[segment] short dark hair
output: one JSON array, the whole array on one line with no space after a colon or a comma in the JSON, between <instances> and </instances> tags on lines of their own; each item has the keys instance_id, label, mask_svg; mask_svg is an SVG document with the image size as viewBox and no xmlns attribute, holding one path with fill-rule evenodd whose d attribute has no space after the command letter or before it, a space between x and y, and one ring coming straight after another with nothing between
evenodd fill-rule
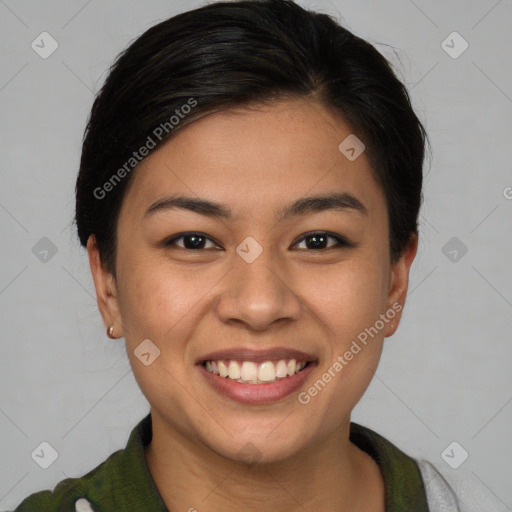
<instances>
[{"instance_id":1,"label":"short dark hair","mask_svg":"<svg viewBox=\"0 0 512 512\"><path fill-rule=\"evenodd\" d=\"M407 246L411 235L418 233L418 218L422 197L422 171L427 133L412 108L406 87L397 77L387 59L372 45L343 27L332 16L307 10L289 0L244 0L232 2L218 2L179 14L152 27L130 44L116 59L103 86L95 98L85 131L79 172L76 184L76 206L75 219L80 243L85 246L90 235L95 234L103 265L115 276L116 241L117 222L122 201L133 174L130 170L137 164L132 154L151 140L156 148L179 129L212 111L281 99L311 97L331 111L341 114L357 137L363 141L374 174L386 197L390 237L390 258L395 261Z\"/></svg>"}]
</instances>

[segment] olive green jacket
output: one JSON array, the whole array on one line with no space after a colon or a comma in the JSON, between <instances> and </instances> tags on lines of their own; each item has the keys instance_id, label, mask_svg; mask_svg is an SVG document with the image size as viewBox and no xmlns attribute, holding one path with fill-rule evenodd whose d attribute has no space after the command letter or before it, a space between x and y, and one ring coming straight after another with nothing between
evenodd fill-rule
<instances>
[{"instance_id":1,"label":"olive green jacket","mask_svg":"<svg viewBox=\"0 0 512 512\"><path fill-rule=\"evenodd\" d=\"M68 478L58 483L53 492L49 490L40 491L28 496L13 512L169 512L162 499L149 471L144 454L145 447L150 443L152 436L152 426L151 415L149 414L132 430L126 447L113 453L102 463L81 478ZM458 512L455 498L451 489L431 465L423 461L419 462L405 454L383 437L371 430L355 423L351 423L350 440L374 459L381 469L385 485L386 499L386 512L436 512L440 510L448 512ZM427 472L430 483L428 490L424 483ZM433 489L431 482L440 477L439 482ZM436 503L435 509L428 506Z\"/></svg>"}]
</instances>

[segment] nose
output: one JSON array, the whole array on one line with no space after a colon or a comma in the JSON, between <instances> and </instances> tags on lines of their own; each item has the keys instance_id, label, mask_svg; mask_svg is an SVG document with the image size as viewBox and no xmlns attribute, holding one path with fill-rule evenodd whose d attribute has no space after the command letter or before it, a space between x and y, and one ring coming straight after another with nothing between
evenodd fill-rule
<instances>
[{"instance_id":1,"label":"nose","mask_svg":"<svg viewBox=\"0 0 512 512\"><path fill-rule=\"evenodd\" d=\"M272 255L265 256L265 251L254 262L248 263L240 258L235 263L235 267L228 275L224 288L216 302L217 314L220 320L226 323L241 323L252 330L261 331L269 328L273 324L287 320L291 321L299 319L302 308L301 302L293 287L293 283L288 283L283 270L279 270ZM274 265L270 260L274 260Z\"/></svg>"}]
</instances>

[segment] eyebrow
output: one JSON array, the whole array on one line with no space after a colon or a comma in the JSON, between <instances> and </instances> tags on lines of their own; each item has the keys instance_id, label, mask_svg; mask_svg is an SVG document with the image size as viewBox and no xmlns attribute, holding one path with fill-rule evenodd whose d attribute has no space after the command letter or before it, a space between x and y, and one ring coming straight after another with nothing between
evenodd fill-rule
<instances>
[{"instance_id":1,"label":"eyebrow","mask_svg":"<svg viewBox=\"0 0 512 512\"><path fill-rule=\"evenodd\" d=\"M332 210L339 211L355 211L368 216L368 210L354 195L343 192L325 195L311 196L301 198L279 210L276 213L276 220L283 221L293 217ZM158 200L151 205L146 211L143 218L147 218L158 212L179 209L184 209L209 217L230 220L234 220L235 216L229 206L204 199L182 196L170 196Z\"/></svg>"}]
</instances>

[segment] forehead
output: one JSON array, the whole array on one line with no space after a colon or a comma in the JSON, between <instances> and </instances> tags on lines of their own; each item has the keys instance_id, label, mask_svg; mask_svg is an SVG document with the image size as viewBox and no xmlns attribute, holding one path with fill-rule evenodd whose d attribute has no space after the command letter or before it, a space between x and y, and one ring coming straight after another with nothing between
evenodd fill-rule
<instances>
[{"instance_id":1,"label":"forehead","mask_svg":"<svg viewBox=\"0 0 512 512\"><path fill-rule=\"evenodd\" d=\"M149 204L160 198L177 193L211 199L231 205L231 209L240 218L250 218L257 211L268 206L275 209L297 197L322 193L347 192L359 198L370 209L385 208L383 194L375 179L368 159L363 151L356 159L350 160L340 148L341 143L354 135L350 126L340 115L333 114L317 103L309 100L288 100L227 110L209 114L187 125L145 159L136 169L124 203L129 202L131 212L137 211L139 219Z\"/></svg>"}]
</instances>

